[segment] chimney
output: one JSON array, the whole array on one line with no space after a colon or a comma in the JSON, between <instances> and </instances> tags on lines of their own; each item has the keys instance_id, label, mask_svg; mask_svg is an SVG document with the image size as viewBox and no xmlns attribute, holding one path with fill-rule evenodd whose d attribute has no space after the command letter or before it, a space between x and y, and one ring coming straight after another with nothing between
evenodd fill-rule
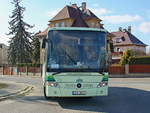
<instances>
[{"instance_id":1,"label":"chimney","mask_svg":"<svg viewBox=\"0 0 150 113\"><path fill-rule=\"evenodd\" d=\"M119 27L119 31L122 31L122 27Z\"/></svg>"},{"instance_id":2,"label":"chimney","mask_svg":"<svg viewBox=\"0 0 150 113\"><path fill-rule=\"evenodd\" d=\"M86 2L82 2L82 7L81 5L83 11L84 10L86 9Z\"/></svg>"},{"instance_id":3,"label":"chimney","mask_svg":"<svg viewBox=\"0 0 150 113\"><path fill-rule=\"evenodd\" d=\"M128 26L128 32L132 33L131 32L132 28L130 27L132 26Z\"/></svg>"},{"instance_id":4,"label":"chimney","mask_svg":"<svg viewBox=\"0 0 150 113\"><path fill-rule=\"evenodd\" d=\"M72 4L73 9L74 8L77 8L77 4Z\"/></svg>"}]
</instances>

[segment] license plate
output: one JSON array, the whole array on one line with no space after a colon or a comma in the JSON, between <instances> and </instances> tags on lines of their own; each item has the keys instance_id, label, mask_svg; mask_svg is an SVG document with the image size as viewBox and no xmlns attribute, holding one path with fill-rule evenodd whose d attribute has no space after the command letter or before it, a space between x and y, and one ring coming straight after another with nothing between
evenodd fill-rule
<instances>
[{"instance_id":1,"label":"license plate","mask_svg":"<svg viewBox=\"0 0 150 113\"><path fill-rule=\"evenodd\" d=\"M72 95L86 95L86 91L72 91Z\"/></svg>"}]
</instances>

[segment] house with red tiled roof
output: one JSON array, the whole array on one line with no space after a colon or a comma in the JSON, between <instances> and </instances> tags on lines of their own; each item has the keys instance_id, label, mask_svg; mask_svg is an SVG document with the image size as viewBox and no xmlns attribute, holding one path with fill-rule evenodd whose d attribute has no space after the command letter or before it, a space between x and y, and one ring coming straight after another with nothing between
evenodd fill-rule
<instances>
[{"instance_id":1,"label":"house with red tiled roof","mask_svg":"<svg viewBox=\"0 0 150 113\"><path fill-rule=\"evenodd\" d=\"M102 20L98 18L95 14L88 9L87 10L86 3L87 2L83 2L80 8L79 6L78 8L77 4L73 4L70 6L66 6L57 14L49 21L48 27L47 29L42 32L36 35L37 37L42 38L46 36L47 34L48 28L54 27L82 27L99 28L103 28L103 24L101 24L101 22Z\"/></svg>"},{"instance_id":2,"label":"house with red tiled roof","mask_svg":"<svg viewBox=\"0 0 150 113\"><path fill-rule=\"evenodd\" d=\"M124 52L128 49L133 51L140 55L145 55L146 53L146 47L147 45L145 44L135 36L131 33L131 26L129 26L128 29L123 29L120 27L118 31L114 32L111 33L115 36L112 38L114 49L114 53L112 53L112 58L114 63L119 62L123 53Z\"/></svg>"}]
</instances>

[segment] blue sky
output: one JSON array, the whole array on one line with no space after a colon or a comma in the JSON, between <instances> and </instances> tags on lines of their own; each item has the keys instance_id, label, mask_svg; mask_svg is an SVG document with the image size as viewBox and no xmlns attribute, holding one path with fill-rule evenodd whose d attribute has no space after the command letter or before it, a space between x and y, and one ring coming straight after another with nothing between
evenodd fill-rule
<instances>
[{"instance_id":1,"label":"blue sky","mask_svg":"<svg viewBox=\"0 0 150 113\"><path fill-rule=\"evenodd\" d=\"M80 6L82 2L87 2L87 7L93 11L99 18L103 20L102 23L103 23L105 28L111 32L113 31L117 31L119 27L126 28L129 26L132 26L132 33L145 43L150 46L150 5L149 7L150 1L148 0L98 0L83 0L85 1L79 0L30 0L22 0L22 3L25 8L26 6L26 10L24 14L24 20L28 23L35 26L32 30L32 32L36 32L40 30L44 30L47 26L49 20L61 9L66 5L69 5L73 3L77 3L78 6ZM0 0L0 43L4 43L8 45L8 41L9 39L7 35L6 37L6 33L8 33L8 29L9 25L8 26L9 17L10 16L13 8L13 6L10 2L13 0Z\"/></svg>"}]
</instances>

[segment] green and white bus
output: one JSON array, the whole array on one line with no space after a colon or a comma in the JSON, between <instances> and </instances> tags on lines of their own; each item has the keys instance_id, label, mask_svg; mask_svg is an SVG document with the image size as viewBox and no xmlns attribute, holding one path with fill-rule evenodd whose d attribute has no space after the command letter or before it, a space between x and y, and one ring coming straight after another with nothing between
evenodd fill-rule
<instances>
[{"instance_id":1,"label":"green and white bus","mask_svg":"<svg viewBox=\"0 0 150 113\"><path fill-rule=\"evenodd\" d=\"M47 38L43 39L43 48L45 48L45 57L43 65L43 75L44 94L45 98L52 97L86 97L103 96L107 96L108 94L108 74L106 73L107 67L107 52L106 47L107 43L106 38L107 33L108 32L103 29L90 28L66 27L61 27L57 28L49 28Z\"/></svg>"}]
</instances>

